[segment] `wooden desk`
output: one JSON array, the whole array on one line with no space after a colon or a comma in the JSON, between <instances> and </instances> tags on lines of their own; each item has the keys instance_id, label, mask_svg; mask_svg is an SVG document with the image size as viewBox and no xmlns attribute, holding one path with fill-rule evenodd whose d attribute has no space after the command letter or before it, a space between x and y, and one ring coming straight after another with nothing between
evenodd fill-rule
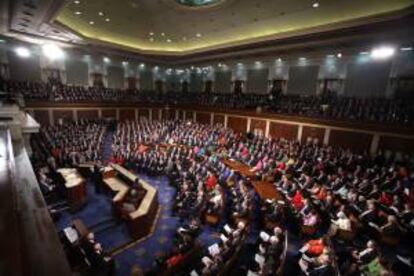
<instances>
[{"instance_id":1,"label":"wooden desk","mask_svg":"<svg viewBox=\"0 0 414 276\"><path fill-rule=\"evenodd\" d=\"M79 219L76 219L72 221L73 226L78 233L79 235L79 239L81 239L86 238L90 231L83 222L83 221Z\"/></svg>"},{"instance_id":2,"label":"wooden desk","mask_svg":"<svg viewBox=\"0 0 414 276\"><path fill-rule=\"evenodd\" d=\"M86 183L85 179L78 173L77 169L69 168L63 168L56 170L61 174L65 181L66 192L66 196L71 208L77 208L81 206L86 200L86 187L85 183Z\"/></svg>"},{"instance_id":3,"label":"wooden desk","mask_svg":"<svg viewBox=\"0 0 414 276\"><path fill-rule=\"evenodd\" d=\"M142 180L140 180L142 187L146 192L144 197L136 210L128 214L127 218L127 222L131 235L136 239L142 238L150 233L153 224L159 208L158 195L157 189L146 182ZM125 198L129 190L129 184L132 184L138 177L118 164L111 164L110 167L116 172L116 176L114 177L105 178L104 181L112 190L117 192L113 200L116 209L120 212L121 205Z\"/></svg>"},{"instance_id":4,"label":"wooden desk","mask_svg":"<svg viewBox=\"0 0 414 276\"><path fill-rule=\"evenodd\" d=\"M223 162L225 165L229 167L233 170L239 173L245 177L247 178L254 179L255 175L256 176L255 172L252 172L250 167L238 161L229 159L224 159Z\"/></svg>"},{"instance_id":5,"label":"wooden desk","mask_svg":"<svg viewBox=\"0 0 414 276\"><path fill-rule=\"evenodd\" d=\"M262 200L273 199L280 200L284 200L277 189L276 188L271 182L263 181L254 181L253 183L253 187L254 187L257 193Z\"/></svg>"}]
</instances>

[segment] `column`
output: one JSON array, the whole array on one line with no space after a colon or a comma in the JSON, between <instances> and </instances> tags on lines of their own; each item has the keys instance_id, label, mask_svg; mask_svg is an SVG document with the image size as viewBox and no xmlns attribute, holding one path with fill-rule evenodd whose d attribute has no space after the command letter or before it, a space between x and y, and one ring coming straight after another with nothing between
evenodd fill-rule
<instances>
[{"instance_id":1,"label":"column","mask_svg":"<svg viewBox=\"0 0 414 276\"><path fill-rule=\"evenodd\" d=\"M139 109L136 108L135 111L135 121L138 121L139 119Z\"/></svg>"},{"instance_id":2,"label":"column","mask_svg":"<svg viewBox=\"0 0 414 276\"><path fill-rule=\"evenodd\" d=\"M116 110L116 120L119 120L120 116L120 111L118 107Z\"/></svg>"},{"instance_id":3,"label":"column","mask_svg":"<svg viewBox=\"0 0 414 276\"><path fill-rule=\"evenodd\" d=\"M251 130L251 119L252 118L248 117L247 122L247 128L246 132L250 132Z\"/></svg>"},{"instance_id":4,"label":"column","mask_svg":"<svg viewBox=\"0 0 414 276\"><path fill-rule=\"evenodd\" d=\"M224 120L224 127L227 128L228 122L228 115L225 115Z\"/></svg>"},{"instance_id":5,"label":"column","mask_svg":"<svg viewBox=\"0 0 414 276\"><path fill-rule=\"evenodd\" d=\"M373 136L370 147L370 154L373 155L377 153L379 145L380 137L381 136L377 133L376 132Z\"/></svg>"},{"instance_id":6,"label":"column","mask_svg":"<svg viewBox=\"0 0 414 276\"><path fill-rule=\"evenodd\" d=\"M73 119L74 121L78 121L78 114L77 109L73 109Z\"/></svg>"},{"instance_id":7,"label":"column","mask_svg":"<svg viewBox=\"0 0 414 276\"><path fill-rule=\"evenodd\" d=\"M324 145L328 145L329 144L330 136L331 129L330 128L326 128L325 131L324 135L323 142Z\"/></svg>"},{"instance_id":8,"label":"column","mask_svg":"<svg viewBox=\"0 0 414 276\"><path fill-rule=\"evenodd\" d=\"M50 125L54 125L54 120L53 111L52 109L48 109L49 119L49 123Z\"/></svg>"},{"instance_id":9,"label":"column","mask_svg":"<svg viewBox=\"0 0 414 276\"><path fill-rule=\"evenodd\" d=\"M102 110L100 107L98 110L98 118L101 119L102 117Z\"/></svg>"},{"instance_id":10,"label":"column","mask_svg":"<svg viewBox=\"0 0 414 276\"><path fill-rule=\"evenodd\" d=\"M265 136L267 139L269 137L270 127L270 121L268 120L266 120Z\"/></svg>"},{"instance_id":11,"label":"column","mask_svg":"<svg viewBox=\"0 0 414 276\"><path fill-rule=\"evenodd\" d=\"M212 111L210 114L210 125L214 125L214 114Z\"/></svg>"},{"instance_id":12,"label":"column","mask_svg":"<svg viewBox=\"0 0 414 276\"><path fill-rule=\"evenodd\" d=\"M300 143L302 140L303 126L301 123L298 128L297 139Z\"/></svg>"}]
</instances>

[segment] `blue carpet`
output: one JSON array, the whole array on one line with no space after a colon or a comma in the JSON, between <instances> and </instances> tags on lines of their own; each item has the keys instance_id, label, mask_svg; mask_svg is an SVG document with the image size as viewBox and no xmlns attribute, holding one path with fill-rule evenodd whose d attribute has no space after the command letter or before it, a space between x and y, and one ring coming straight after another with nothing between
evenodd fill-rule
<instances>
[{"instance_id":1,"label":"blue carpet","mask_svg":"<svg viewBox=\"0 0 414 276\"><path fill-rule=\"evenodd\" d=\"M56 222L56 226L59 231L71 225L74 219L81 219L88 228L95 233L95 237L102 245L105 250L109 251L121 245L129 242L132 240L127 229L126 223L117 220L113 217L111 197L109 195L101 194L96 194L93 183L92 184L89 180L86 185L87 189L87 201L81 209L72 213L68 211L62 212L60 217Z\"/></svg>"},{"instance_id":2,"label":"blue carpet","mask_svg":"<svg viewBox=\"0 0 414 276\"><path fill-rule=\"evenodd\" d=\"M141 179L149 183L158 189L159 201L161 208L161 210L159 218L153 234L149 238L122 252L114 257L116 264L116 275L130 275L132 266L138 264L142 270L147 271L151 268L156 258L164 253L168 252L172 249L174 236L179 223L179 218L172 215L172 205L174 201L175 193L175 188L169 186L167 177L149 177L145 175L139 175Z\"/></svg>"}]
</instances>

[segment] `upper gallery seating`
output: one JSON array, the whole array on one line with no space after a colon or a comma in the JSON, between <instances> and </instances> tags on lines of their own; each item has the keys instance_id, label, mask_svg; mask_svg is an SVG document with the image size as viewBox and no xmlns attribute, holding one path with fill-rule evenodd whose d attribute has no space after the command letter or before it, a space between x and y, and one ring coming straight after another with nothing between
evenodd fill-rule
<instances>
[{"instance_id":1,"label":"upper gallery seating","mask_svg":"<svg viewBox=\"0 0 414 276\"><path fill-rule=\"evenodd\" d=\"M158 93L154 91L145 91L114 89L99 87L88 87L72 86L53 83L45 83L2 81L0 85L0 90L16 93L22 93L26 101L75 103L82 102L98 102L129 103L134 102L166 104L195 104L222 108L253 109L260 107L268 111L280 114L287 114L320 118L369 122L377 122L389 124L412 125L413 119L413 105L409 102L397 99L374 98L362 99L347 97L339 97L330 95L308 96L261 94L206 93Z\"/></svg>"}]
</instances>

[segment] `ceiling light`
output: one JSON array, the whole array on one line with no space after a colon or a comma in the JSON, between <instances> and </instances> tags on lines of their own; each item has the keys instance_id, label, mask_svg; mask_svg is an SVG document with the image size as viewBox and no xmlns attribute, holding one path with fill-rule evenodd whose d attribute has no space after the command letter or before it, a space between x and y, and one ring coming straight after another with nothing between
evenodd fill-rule
<instances>
[{"instance_id":1,"label":"ceiling light","mask_svg":"<svg viewBox=\"0 0 414 276\"><path fill-rule=\"evenodd\" d=\"M100 16L104 16L104 13L100 11L98 14Z\"/></svg>"},{"instance_id":2,"label":"ceiling light","mask_svg":"<svg viewBox=\"0 0 414 276\"><path fill-rule=\"evenodd\" d=\"M184 36L182 39L185 41L188 39Z\"/></svg>"},{"instance_id":3,"label":"ceiling light","mask_svg":"<svg viewBox=\"0 0 414 276\"><path fill-rule=\"evenodd\" d=\"M299 60L306 60L306 57L300 57Z\"/></svg>"},{"instance_id":4,"label":"ceiling light","mask_svg":"<svg viewBox=\"0 0 414 276\"><path fill-rule=\"evenodd\" d=\"M52 60L58 59L62 59L64 57L64 53L62 49L56 45L54 44L46 44L42 46L42 48L43 54L47 57Z\"/></svg>"},{"instance_id":5,"label":"ceiling light","mask_svg":"<svg viewBox=\"0 0 414 276\"><path fill-rule=\"evenodd\" d=\"M369 53L370 52L362 51L364 52L360 52L360 55L368 55Z\"/></svg>"},{"instance_id":6,"label":"ceiling light","mask_svg":"<svg viewBox=\"0 0 414 276\"><path fill-rule=\"evenodd\" d=\"M141 68L145 67L145 63L141 63L140 66Z\"/></svg>"},{"instance_id":7,"label":"ceiling light","mask_svg":"<svg viewBox=\"0 0 414 276\"><path fill-rule=\"evenodd\" d=\"M319 3L318 2L314 2L312 5L313 8L318 8L319 7Z\"/></svg>"},{"instance_id":8,"label":"ceiling light","mask_svg":"<svg viewBox=\"0 0 414 276\"><path fill-rule=\"evenodd\" d=\"M155 34L152 32L150 32L149 35L152 36Z\"/></svg>"},{"instance_id":9,"label":"ceiling light","mask_svg":"<svg viewBox=\"0 0 414 276\"><path fill-rule=\"evenodd\" d=\"M197 37L201 37L202 36L201 33L197 33L196 36Z\"/></svg>"},{"instance_id":10,"label":"ceiling light","mask_svg":"<svg viewBox=\"0 0 414 276\"><path fill-rule=\"evenodd\" d=\"M75 15L81 15L83 13L81 11L77 11L76 10Z\"/></svg>"},{"instance_id":11,"label":"ceiling light","mask_svg":"<svg viewBox=\"0 0 414 276\"><path fill-rule=\"evenodd\" d=\"M124 66L128 65L128 62L126 61L122 61L122 65Z\"/></svg>"},{"instance_id":12,"label":"ceiling light","mask_svg":"<svg viewBox=\"0 0 414 276\"><path fill-rule=\"evenodd\" d=\"M152 42L154 41L154 38L152 37L148 39Z\"/></svg>"},{"instance_id":13,"label":"ceiling light","mask_svg":"<svg viewBox=\"0 0 414 276\"><path fill-rule=\"evenodd\" d=\"M218 67L222 67L222 64L220 63L219 62Z\"/></svg>"},{"instance_id":14,"label":"ceiling light","mask_svg":"<svg viewBox=\"0 0 414 276\"><path fill-rule=\"evenodd\" d=\"M161 36L165 36L165 33L163 32L162 31Z\"/></svg>"},{"instance_id":15,"label":"ceiling light","mask_svg":"<svg viewBox=\"0 0 414 276\"><path fill-rule=\"evenodd\" d=\"M403 47L399 50L404 51L411 51L414 49L411 47Z\"/></svg>"},{"instance_id":16,"label":"ceiling light","mask_svg":"<svg viewBox=\"0 0 414 276\"><path fill-rule=\"evenodd\" d=\"M280 62L283 60L280 58L278 58L277 61Z\"/></svg>"},{"instance_id":17,"label":"ceiling light","mask_svg":"<svg viewBox=\"0 0 414 276\"><path fill-rule=\"evenodd\" d=\"M15 53L20 57L26 58L30 57L31 54L28 48L22 47L18 47L15 49Z\"/></svg>"},{"instance_id":18,"label":"ceiling light","mask_svg":"<svg viewBox=\"0 0 414 276\"><path fill-rule=\"evenodd\" d=\"M167 41L166 39L167 43L171 43L171 39L167 39Z\"/></svg>"},{"instance_id":19,"label":"ceiling light","mask_svg":"<svg viewBox=\"0 0 414 276\"><path fill-rule=\"evenodd\" d=\"M106 22L110 22L110 18L106 18L105 20Z\"/></svg>"},{"instance_id":20,"label":"ceiling light","mask_svg":"<svg viewBox=\"0 0 414 276\"><path fill-rule=\"evenodd\" d=\"M90 25L94 25L96 23L94 21L90 21L89 23Z\"/></svg>"},{"instance_id":21,"label":"ceiling light","mask_svg":"<svg viewBox=\"0 0 414 276\"><path fill-rule=\"evenodd\" d=\"M371 57L375 59L386 59L394 55L395 51L395 49L391 47L381 47L377 48L374 48L371 52Z\"/></svg>"},{"instance_id":22,"label":"ceiling light","mask_svg":"<svg viewBox=\"0 0 414 276\"><path fill-rule=\"evenodd\" d=\"M75 4L80 4L80 1L79 0L75 0L74 3Z\"/></svg>"},{"instance_id":23,"label":"ceiling light","mask_svg":"<svg viewBox=\"0 0 414 276\"><path fill-rule=\"evenodd\" d=\"M330 54L326 56L328 57L326 58L332 58L336 57L332 54Z\"/></svg>"},{"instance_id":24,"label":"ceiling light","mask_svg":"<svg viewBox=\"0 0 414 276\"><path fill-rule=\"evenodd\" d=\"M342 58L342 53L337 53L336 57L337 55L337 58Z\"/></svg>"},{"instance_id":25,"label":"ceiling light","mask_svg":"<svg viewBox=\"0 0 414 276\"><path fill-rule=\"evenodd\" d=\"M103 57L103 61L106 63L110 63L110 59L107 57Z\"/></svg>"}]
</instances>

